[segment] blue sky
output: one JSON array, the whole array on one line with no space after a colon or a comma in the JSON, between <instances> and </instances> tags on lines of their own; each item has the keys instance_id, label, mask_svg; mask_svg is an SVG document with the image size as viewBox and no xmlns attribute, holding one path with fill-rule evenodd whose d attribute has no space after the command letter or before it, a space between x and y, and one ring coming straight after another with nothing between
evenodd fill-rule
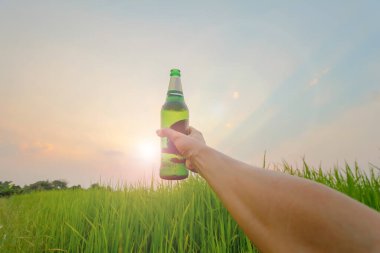
<instances>
[{"instance_id":1,"label":"blue sky","mask_svg":"<svg viewBox=\"0 0 380 253\"><path fill-rule=\"evenodd\" d=\"M210 145L232 156L258 166L266 149L270 163L277 164L283 160L297 164L303 156L313 165L324 164L327 168L337 163L357 161L366 169L369 162L380 165L380 134L378 130L380 109L380 4L376 1L320 1L313 3L302 1L283 2L277 1L258 2L252 1L194 1L190 2L166 1L0 1L0 180L10 180L22 184L44 179L64 178L73 184L80 183L85 185L100 179L133 182L157 170L159 162L159 141L154 132L159 125L159 110L164 101L171 67L181 68L186 101L190 110L190 123L202 131Z\"/></svg>"}]
</instances>

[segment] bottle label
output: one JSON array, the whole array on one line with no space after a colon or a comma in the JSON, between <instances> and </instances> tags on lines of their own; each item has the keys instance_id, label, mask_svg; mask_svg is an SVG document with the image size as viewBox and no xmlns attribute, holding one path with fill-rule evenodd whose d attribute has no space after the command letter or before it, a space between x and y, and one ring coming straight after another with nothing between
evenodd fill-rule
<instances>
[{"instance_id":1,"label":"bottle label","mask_svg":"<svg viewBox=\"0 0 380 253\"><path fill-rule=\"evenodd\" d=\"M176 147L175 146L172 141L171 141L166 137L162 139L162 153L173 154L178 155L180 154ZM184 134L187 134L188 124L188 119L184 119L179 121L178 121L170 126L170 128L175 130ZM177 163L183 163L184 161L184 159L179 159L175 157L171 159L172 162Z\"/></svg>"},{"instance_id":2,"label":"bottle label","mask_svg":"<svg viewBox=\"0 0 380 253\"><path fill-rule=\"evenodd\" d=\"M178 175L182 174L187 175L188 172L185 166L185 159L179 152L173 143L169 139L165 137L161 139L161 161L160 174L165 175ZM176 110L166 109L161 109L161 128L170 128L174 130L182 133L187 134L189 122L189 113L187 109Z\"/></svg>"}]
</instances>

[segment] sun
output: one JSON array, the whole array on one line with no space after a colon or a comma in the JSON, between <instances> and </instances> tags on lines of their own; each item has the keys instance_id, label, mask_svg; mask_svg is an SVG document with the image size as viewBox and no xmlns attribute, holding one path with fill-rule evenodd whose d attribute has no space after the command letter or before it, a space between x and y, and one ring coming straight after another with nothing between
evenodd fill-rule
<instances>
[{"instance_id":1,"label":"sun","mask_svg":"<svg viewBox=\"0 0 380 253\"><path fill-rule=\"evenodd\" d=\"M156 143L155 143L152 141L143 140L145 141L140 142L138 146L139 156L143 159L149 161L155 160L158 157L159 153L159 148Z\"/></svg>"}]
</instances>

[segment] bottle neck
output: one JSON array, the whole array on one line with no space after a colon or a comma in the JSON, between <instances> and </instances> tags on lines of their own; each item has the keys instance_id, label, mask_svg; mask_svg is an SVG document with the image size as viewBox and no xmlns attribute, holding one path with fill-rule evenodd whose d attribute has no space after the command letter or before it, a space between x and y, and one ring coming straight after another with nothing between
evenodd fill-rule
<instances>
[{"instance_id":1,"label":"bottle neck","mask_svg":"<svg viewBox=\"0 0 380 253\"><path fill-rule=\"evenodd\" d=\"M169 102L184 102L184 98L182 89L181 78L177 76L171 76L167 93L166 101Z\"/></svg>"},{"instance_id":2,"label":"bottle neck","mask_svg":"<svg viewBox=\"0 0 380 253\"><path fill-rule=\"evenodd\" d=\"M181 78L177 76L171 76L170 79L167 95L173 95L182 96L183 98L183 93L181 81Z\"/></svg>"}]
</instances>

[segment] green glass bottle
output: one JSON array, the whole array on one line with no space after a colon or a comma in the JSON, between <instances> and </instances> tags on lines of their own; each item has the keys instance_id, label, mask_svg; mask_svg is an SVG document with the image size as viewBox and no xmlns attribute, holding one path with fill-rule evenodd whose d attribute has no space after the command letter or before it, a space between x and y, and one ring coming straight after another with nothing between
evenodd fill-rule
<instances>
[{"instance_id":1,"label":"green glass bottle","mask_svg":"<svg viewBox=\"0 0 380 253\"><path fill-rule=\"evenodd\" d=\"M180 75L180 69L172 69L170 73L170 79L169 86L165 103L162 107L161 112L161 128L171 128L175 130L186 134L189 123L189 112L184 100ZM161 155L160 178L168 180L179 180L187 178L189 172L185 165L185 159L179 153L175 146L168 138L165 137L161 139Z\"/></svg>"}]
</instances>

